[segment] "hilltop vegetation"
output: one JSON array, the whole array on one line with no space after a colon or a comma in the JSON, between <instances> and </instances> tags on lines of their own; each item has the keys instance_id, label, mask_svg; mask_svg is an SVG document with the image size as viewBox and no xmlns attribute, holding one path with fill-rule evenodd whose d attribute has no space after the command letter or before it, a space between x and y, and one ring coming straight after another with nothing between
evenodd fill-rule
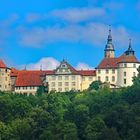
<instances>
[{"instance_id":1,"label":"hilltop vegetation","mask_svg":"<svg viewBox=\"0 0 140 140\"><path fill-rule=\"evenodd\" d=\"M100 89L98 84L90 86L90 90L81 93L77 93L71 92L60 94L62 93L54 93L32 96L33 95L27 96L23 95L13 94L0 93L0 139L3 140L139 140L140 136L140 85L139 74L138 78L134 78L134 83L133 87L123 88L119 90L112 91L105 87ZM92 90L92 87L95 89L97 90Z\"/></svg>"}]
</instances>

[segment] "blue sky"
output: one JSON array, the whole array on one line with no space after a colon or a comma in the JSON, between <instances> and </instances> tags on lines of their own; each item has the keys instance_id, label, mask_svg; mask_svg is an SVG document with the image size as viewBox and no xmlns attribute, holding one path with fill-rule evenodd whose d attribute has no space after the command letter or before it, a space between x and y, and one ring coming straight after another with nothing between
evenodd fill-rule
<instances>
[{"instance_id":1,"label":"blue sky","mask_svg":"<svg viewBox=\"0 0 140 140\"><path fill-rule=\"evenodd\" d=\"M112 31L113 41L115 48L116 52L116 56L121 55L128 47L128 42L129 38L132 38L132 42L133 48L136 52L136 56L140 59L140 39L139 41L140 35L140 1L136 0L67 0L23 0L25 1L13 0L12 1L6 0L4 1L0 0L0 58L4 59L8 66L13 66L19 68L23 68L26 64L28 69L39 69L41 63L44 69L52 69L56 67L63 58L67 59L74 67L81 69L88 68L95 68L103 57L104 49L108 33L108 25L112 25Z\"/></svg>"}]
</instances>

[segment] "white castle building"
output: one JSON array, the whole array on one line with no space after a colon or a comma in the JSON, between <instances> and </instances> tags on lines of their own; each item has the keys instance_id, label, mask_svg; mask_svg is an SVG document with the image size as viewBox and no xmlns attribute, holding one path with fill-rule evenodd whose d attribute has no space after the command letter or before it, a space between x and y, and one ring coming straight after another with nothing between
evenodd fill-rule
<instances>
[{"instance_id":1,"label":"white castle building","mask_svg":"<svg viewBox=\"0 0 140 140\"><path fill-rule=\"evenodd\" d=\"M130 39L128 50L125 51L121 56L117 57L115 57L115 50L112 41L111 30L110 28L109 33L106 46L105 47L104 53L104 57L103 59L97 67L96 70L96 74L97 80L99 80L103 82L107 82L110 83L111 86L116 87L123 87L130 86L134 83L132 81L134 76L137 76L138 73L137 70L140 65L140 64L137 58L136 58L134 50L133 50L131 45L131 41Z\"/></svg>"},{"instance_id":2,"label":"white castle building","mask_svg":"<svg viewBox=\"0 0 140 140\"><path fill-rule=\"evenodd\" d=\"M111 88L117 88L129 86L133 85L132 78L138 74L137 69L140 65L140 64L137 58L136 58L134 50L132 48L131 44L131 40L130 40L128 48L121 56L117 57L115 57L115 50L112 41L111 29L110 28L107 43L104 52L104 57L103 59L96 68L95 70L77 70L73 67L65 60L61 62L59 67L58 67L54 70L17 70L14 68L8 68L1 59L0 62L0 90L3 91L10 91L15 92L21 94L35 94L40 86L44 86L48 88L48 92L54 91L59 92L64 92L74 90L78 91L82 91L88 88L93 81L95 81L99 80L103 83L107 83L109 84Z\"/></svg>"}]
</instances>

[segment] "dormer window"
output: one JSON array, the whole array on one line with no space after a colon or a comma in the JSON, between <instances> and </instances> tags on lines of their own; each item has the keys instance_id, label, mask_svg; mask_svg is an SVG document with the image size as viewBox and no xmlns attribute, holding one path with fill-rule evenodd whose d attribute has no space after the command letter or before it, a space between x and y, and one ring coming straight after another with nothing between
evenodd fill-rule
<instances>
[{"instance_id":1,"label":"dormer window","mask_svg":"<svg viewBox=\"0 0 140 140\"><path fill-rule=\"evenodd\" d=\"M127 64L124 64L125 69L127 66Z\"/></svg>"},{"instance_id":2,"label":"dormer window","mask_svg":"<svg viewBox=\"0 0 140 140\"><path fill-rule=\"evenodd\" d=\"M136 68L136 64L133 64L133 67Z\"/></svg>"},{"instance_id":3,"label":"dormer window","mask_svg":"<svg viewBox=\"0 0 140 140\"><path fill-rule=\"evenodd\" d=\"M109 72L108 68L107 70L106 68L106 74L110 73Z\"/></svg>"},{"instance_id":4,"label":"dormer window","mask_svg":"<svg viewBox=\"0 0 140 140\"><path fill-rule=\"evenodd\" d=\"M64 64L62 64L62 67L65 68L67 66Z\"/></svg>"}]
</instances>

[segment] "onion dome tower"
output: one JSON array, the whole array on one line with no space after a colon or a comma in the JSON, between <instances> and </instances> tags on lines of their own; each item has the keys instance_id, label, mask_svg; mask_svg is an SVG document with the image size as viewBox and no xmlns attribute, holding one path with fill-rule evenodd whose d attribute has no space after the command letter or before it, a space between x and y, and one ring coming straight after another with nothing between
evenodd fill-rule
<instances>
[{"instance_id":1,"label":"onion dome tower","mask_svg":"<svg viewBox=\"0 0 140 140\"><path fill-rule=\"evenodd\" d=\"M135 55L135 51L132 49L131 40L130 38L129 41L129 45L128 50L124 53L128 56L131 56L129 55L134 56Z\"/></svg>"},{"instance_id":2,"label":"onion dome tower","mask_svg":"<svg viewBox=\"0 0 140 140\"><path fill-rule=\"evenodd\" d=\"M114 46L112 42L111 28L110 26L109 28L109 33L106 46L105 45L105 49L104 52L105 50L104 57L107 58L114 58L115 57L115 53Z\"/></svg>"}]
</instances>

